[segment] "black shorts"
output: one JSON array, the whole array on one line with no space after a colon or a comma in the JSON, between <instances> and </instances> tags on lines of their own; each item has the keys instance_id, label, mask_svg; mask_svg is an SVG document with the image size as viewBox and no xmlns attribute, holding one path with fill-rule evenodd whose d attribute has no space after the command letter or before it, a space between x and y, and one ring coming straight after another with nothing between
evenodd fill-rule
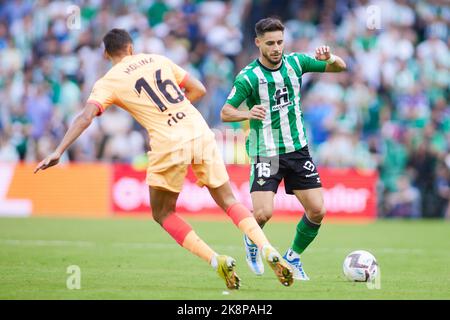
<instances>
[{"instance_id":1,"label":"black shorts","mask_svg":"<svg viewBox=\"0 0 450 320\"><path fill-rule=\"evenodd\" d=\"M250 192L259 191L272 191L276 193L281 180L284 179L286 194L294 194L292 190L302 190L322 187L320 177L309 153L308 145L299 150L289 153L283 154L273 157L263 157L257 156L252 159L252 164L250 180Z\"/></svg>"}]
</instances>

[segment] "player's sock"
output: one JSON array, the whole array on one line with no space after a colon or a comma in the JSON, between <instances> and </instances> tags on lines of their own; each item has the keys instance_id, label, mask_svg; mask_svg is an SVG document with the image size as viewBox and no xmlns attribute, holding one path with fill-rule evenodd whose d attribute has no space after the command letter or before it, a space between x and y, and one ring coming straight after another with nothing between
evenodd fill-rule
<instances>
[{"instance_id":1,"label":"player's sock","mask_svg":"<svg viewBox=\"0 0 450 320\"><path fill-rule=\"evenodd\" d=\"M248 237L247 236L247 241L251 244L255 244L255 242L253 242L253 240ZM261 229L263 229L265 225L265 223L262 224L257 222L259 225Z\"/></svg>"},{"instance_id":2,"label":"player's sock","mask_svg":"<svg viewBox=\"0 0 450 320\"><path fill-rule=\"evenodd\" d=\"M298 224L296 230L296 234L292 246L293 251L298 254L303 253L310 243L314 240L318 233L321 224L312 223L307 217L305 213L302 218Z\"/></svg>"},{"instance_id":3,"label":"player's sock","mask_svg":"<svg viewBox=\"0 0 450 320\"><path fill-rule=\"evenodd\" d=\"M269 244L269 242L261 228L256 221L252 214L245 206L240 203L236 203L229 207L226 213L233 221L236 226L242 231L260 248L261 248L265 245Z\"/></svg>"},{"instance_id":4,"label":"player's sock","mask_svg":"<svg viewBox=\"0 0 450 320\"><path fill-rule=\"evenodd\" d=\"M201 258L207 262L210 263L213 256L217 255L196 233L192 230L186 237L183 243L183 247Z\"/></svg>"},{"instance_id":5,"label":"player's sock","mask_svg":"<svg viewBox=\"0 0 450 320\"><path fill-rule=\"evenodd\" d=\"M296 260L294 259L298 259L300 258L300 254L296 252L291 248L289 248L286 253L286 259L287 257L289 261Z\"/></svg>"},{"instance_id":6,"label":"player's sock","mask_svg":"<svg viewBox=\"0 0 450 320\"><path fill-rule=\"evenodd\" d=\"M210 265L216 270L217 270L218 265L217 256L219 255L215 254L211 257Z\"/></svg>"},{"instance_id":7,"label":"player's sock","mask_svg":"<svg viewBox=\"0 0 450 320\"><path fill-rule=\"evenodd\" d=\"M175 213L173 213L165 219L163 223L163 227L177 242L179 244L191 252L209 263L210 263L212 258L216 253L201 239L200 239L192 228L185 220Z\"/></svg>"}]
</instances>

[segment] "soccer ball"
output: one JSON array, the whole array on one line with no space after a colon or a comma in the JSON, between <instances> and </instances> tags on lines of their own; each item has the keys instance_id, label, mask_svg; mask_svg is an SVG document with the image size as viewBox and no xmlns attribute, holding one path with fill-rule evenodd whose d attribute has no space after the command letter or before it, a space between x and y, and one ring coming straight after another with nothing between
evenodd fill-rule
<instances>
[{"instance_id":1,"label":"soccer ball","mask_svg":"<svg viewBox=\"0 0 450 320\"><path fill-rule=\"evenodd\" d=\"M378 264L374 256L370 253L366 251L362 250L358 250L352 252L346 256L343 265L343 272L347 279L351 281L362 282L369 282L375 280L378 273Z\"/></svg>"}]
</instances>

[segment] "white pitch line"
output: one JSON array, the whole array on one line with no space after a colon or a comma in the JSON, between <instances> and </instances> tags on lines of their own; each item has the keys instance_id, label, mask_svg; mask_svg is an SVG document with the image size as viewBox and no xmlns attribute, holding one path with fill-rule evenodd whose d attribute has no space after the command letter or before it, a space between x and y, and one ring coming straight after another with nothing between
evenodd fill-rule
<instances>
[{"instance_id":1,"label":"white pitch line","mask_svg":"<svg viewBox=\"0 0 450 320\"><path fill-rule=\"evenodd\" d=\"M97 243L94 242L84 241L58 240L22 240L4 239L0 239L0 244L12 245L33 246L75 246L82 247L93 246Z\"/></svg>"},{"instance_id":2,"label":"white pitch line","mask_svg":"<svg viewBox=\"0 0 450 320\"><path fill-rule=\"evenodd\" d=\"M119 247L133 249L165 249L179 247L176 243L172 244L168 243L154 243L150 242L146 243L132 242L114 242L110 244L115 247Z\"/></svg>"},{"instance_id":3,"label":"white pitch line","mask_svg":"<svg viewBox=\"0 0 450 320\"><path fill-rule=\"evenodd\" d=\"M6 239L0 239L0 244L15 246L31 246L68 247L72 246L77 247L112 246L112 247L132 249L166 249L180 247L175 243L165 243L143 242L112 242L108 243L88 241L68 240L28 240ZM362 248L362 249L377 253L392 254L422 254L426 251L422 249L393 248L389 246L384 248ZM339 248L334 248L320 247L318 248L309 248L307 252L350 252L356 250L356 248L345 247ZM225 250L240 250L244 247L232 245L214 245L214 248Z\"/></svg>"}]
</instances>

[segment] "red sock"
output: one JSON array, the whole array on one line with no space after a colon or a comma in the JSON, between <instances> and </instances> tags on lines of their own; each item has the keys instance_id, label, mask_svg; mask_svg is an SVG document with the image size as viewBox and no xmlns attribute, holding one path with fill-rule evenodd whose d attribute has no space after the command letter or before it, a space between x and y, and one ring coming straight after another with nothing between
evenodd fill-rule
<instances>
[{"instance_id":1,"label":"red sock","mask_svg":"<svg viewBox=\"0 0 450 320\"><path fill-rule=\"evenodd\" d=\"M201 239L197 235L189 224L185 220L175 213L171 213L164 221L163 224L163 228L183 247L204 260L210 264L212 257L217 254Z\"/></svg>"},{"instance_id":2,"label":"red sock","mask_svg":"<svg viewBox=\"0 0 450 320\"><path fill-rule=\"evenodd\" d=\"M240 203L236 203L229 207L227 211L227 215L230 216L236 226L242 231L260 248L267 244L269 244L268 240L260 227L257 223L251 212L243 205Z\"/></svg>"},{"instance_id":3,"label":"red sock","mask_svg":"<svg viewBox=\"0 0 450 320\"><path fill-rule=\"evenodd\" d=\"M232 220L235 225L238 226L241 221L246 218L253 217L251 213L245 206L240 203L235 203L228 208L226 212L227 214Z\"/></svg>"},{"instance_id":4,"label":"red sock","mask_svg":"<svg viewBox=\"0 0 450 320\"><path fill-rule=\"evenodd\" d=\"M189 232L192 231L192 227L183 219L178 215L176 213L172 213L165 219L162 225L165 230L176 240L179 245L183 246L183 244L184 240Z\"/></svg>"}]
</instances>

